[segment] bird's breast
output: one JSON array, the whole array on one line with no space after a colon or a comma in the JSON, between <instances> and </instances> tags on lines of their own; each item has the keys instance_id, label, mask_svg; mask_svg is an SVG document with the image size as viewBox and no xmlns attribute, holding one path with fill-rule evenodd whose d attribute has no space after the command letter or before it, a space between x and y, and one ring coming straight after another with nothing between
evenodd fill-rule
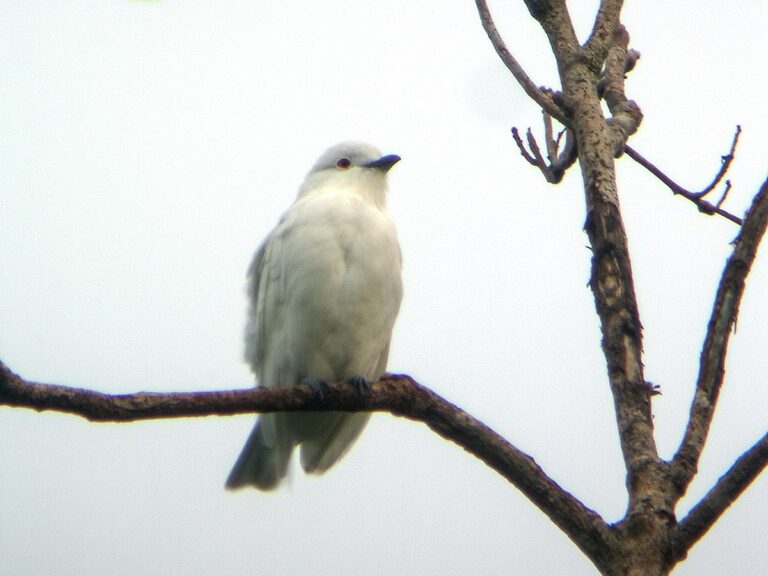
<instances>
[{"instance_id":1,"label":"bird's breast","mask_svg":"<svg viewBox=\"0 0 768 576\"><path fill-rule=\"evenodd\" d=\"M309 364L307 372L320 371L316 366L325 365L333 376L350 372L364 375L386 347L399 308L402 292L400 272L401 258L394 227L387 213L365 200L344 195L342 197L308 198L302 206L295 206L282 224L279 237L286 276L285 324L292 353Z\"/></svg>"}]
</instances>

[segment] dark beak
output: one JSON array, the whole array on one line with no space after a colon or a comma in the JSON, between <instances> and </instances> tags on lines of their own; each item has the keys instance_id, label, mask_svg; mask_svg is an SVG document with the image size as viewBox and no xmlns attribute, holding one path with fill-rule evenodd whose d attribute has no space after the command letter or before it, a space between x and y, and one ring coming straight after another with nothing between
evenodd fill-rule
<instances>
[{"instance_id":1,"label":"dark beak","mask_svg":"<svg viewBox=\"0 0 768 576\"><path fill-rule=\"evenodd\" d=\"M398 155L390 154L377 159L363 165L364 167L369 168L374 168L386 172L390 170L397 162L401 160L401 159Z\"/></svg>"}]
</instances>

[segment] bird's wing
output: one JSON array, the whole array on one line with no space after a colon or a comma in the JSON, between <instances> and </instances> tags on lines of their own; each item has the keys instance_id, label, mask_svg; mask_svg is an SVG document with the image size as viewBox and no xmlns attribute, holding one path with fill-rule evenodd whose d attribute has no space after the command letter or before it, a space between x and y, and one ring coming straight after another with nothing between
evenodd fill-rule
<instances>
[{"instance_id":1,"label":"bird's wing","mask_svg":"<svg viewBox=\"0 0 768 576\"><path fill-rule=\"evenodd\" d=\"M247 272L247 291L249 307L245 338L245 358L257 376L261 376L268 345L274 330L280 330L279 322L276 316L280 313L280 309L285 297L285 282L284 259L282 253L282 240L276 228L263 242L257 251ZM274 386L274 382L260 382L261 385Z\"/></svg>"},{"instance_id":2,"label":"bird's wing","mask_svg":"<svg viewBox=\"0 0 768 576\"><path fill-rule=\"evenodd\" d=\"M385 373L390 347L391 337L390 335L390 340L387 341L386 345L379 358L374 374L373 378L378 379Z\"/></svg>"}]
</instances>

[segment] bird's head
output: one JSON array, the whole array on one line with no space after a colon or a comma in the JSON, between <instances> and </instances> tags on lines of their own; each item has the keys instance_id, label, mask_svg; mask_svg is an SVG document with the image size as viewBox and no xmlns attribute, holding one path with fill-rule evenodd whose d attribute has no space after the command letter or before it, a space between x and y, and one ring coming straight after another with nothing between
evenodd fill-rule
<instances>
[{"instance_id":1,"label":"bird's head","mask_svg":"<svg viewBox=\"0 0 768 576\"><path fill-rule=\"evenodd\" d=\"M388 172L401 158L396 155L382 155L378 149L369 144L361 142L344 142L331 147L321 155L307 175L299 193L302 196L312 191L328 186L351 187L369 197L378 204L383 205L386 191L386 176Z\"/></svg>"}]
</instances>

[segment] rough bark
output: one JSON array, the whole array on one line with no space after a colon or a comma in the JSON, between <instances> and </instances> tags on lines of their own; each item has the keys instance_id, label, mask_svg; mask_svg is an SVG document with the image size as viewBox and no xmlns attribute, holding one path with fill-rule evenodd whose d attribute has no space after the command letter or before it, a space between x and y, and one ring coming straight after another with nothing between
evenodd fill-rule
<instances>
[{"instance_id":1,"label":"rough bark","mask_svg":"<svg viewBox=\"0 0 768 576\"><path fill-rule=\"evenodd\" d=\"M530 12L546 33L557 62L562 90L554 99L565 117L556 116L574 136L586 199L586 230L593 253L590 283L602 331L602 343L627 475L628 510L624 518L610 529L617 538L610 540L612 550L592 559L602 574L639 576L666 575L767 464L766 437L745 453L678 527L674 508L695 474L722 383L729 334L736 318L740 298L768 219L765 183L756 197L723 275L702 354L700 374L685 437L672 463L659 459L654 439L651 400L655 390L643 379L642 330L627 242L618 195L614 161L627 149L627 139L637 130L643 117L639 106L625 95L625 75L640 55L628 49L629 35L620 21L621 0L602 0L590 38L582 47L577 42L564 0L525 0ZM737 137L714 182L703 193L690 193L679 187L673 188L709 214L719 214L741 225L743 221L719 208L729 190L714 207L703 198L719 183L732 159ZM542 170L548 182L559 182L561 175L553 179L552 168L544 162L529 130L529 155L516 131L512 131L525 160ZM488 9L480 15L486 30L495 30ZM669 185L670 179L652 166L654 173ZM512 71L517 79L527 78L523 70ZM606 118L600 100L605 99L610 115ZM501 38L490 38L498 52ZM503 55L509 60L520 66L510 54ZM642 158L633 149L632 158Z\"/></svg>"}]
</instances>

